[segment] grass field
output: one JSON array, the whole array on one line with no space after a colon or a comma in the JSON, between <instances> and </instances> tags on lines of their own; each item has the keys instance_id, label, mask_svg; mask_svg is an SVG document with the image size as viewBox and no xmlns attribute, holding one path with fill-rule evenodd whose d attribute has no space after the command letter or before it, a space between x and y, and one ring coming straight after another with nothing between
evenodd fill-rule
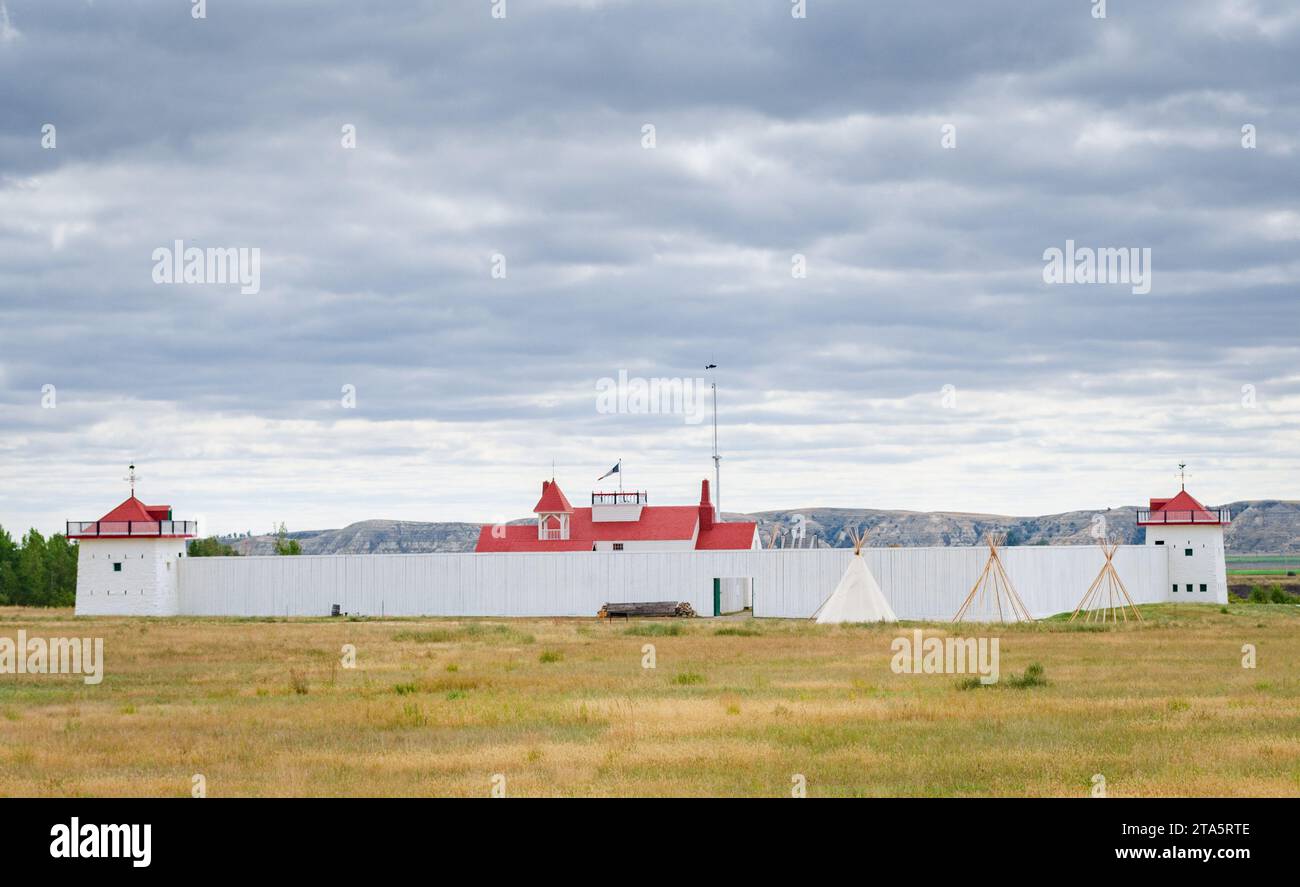
<instances>
[{"instance_id":1,"label":"grass field","mask_svg":"<svg viewBox=\"0 0 1300 887\"><path fill-rule=\"evenodd\" d=\"M802 621L657 621L605 624L579 619L397 620L73 619L69 611L0 609L0 635L104 637L104 682L90 687L74 676L0 674L0 795L190 795L193 775L203 774L209 795L489 795L494 775L502 774L507 795L789 795L795 773L806 777L808 795L1089 795L1095 773L1104 775L1108 795L1300 795L1300 606L1235 604L1145 606L1146 624L1093 630L1052 620L1025 627L963 628L961 634L1000 636L1002 684L965 690L956 676L894 674L890 642L916 626L816 626ZM1016 688L1007 679L1034 664L1041 664L1047 685ZM1257 668L1242 668L1242 645L1257 647ZM345 643L356 646L356 668L339 665ZM654 644L657 668L642 668L644 644Z\"/></svg>"}]
</instances>

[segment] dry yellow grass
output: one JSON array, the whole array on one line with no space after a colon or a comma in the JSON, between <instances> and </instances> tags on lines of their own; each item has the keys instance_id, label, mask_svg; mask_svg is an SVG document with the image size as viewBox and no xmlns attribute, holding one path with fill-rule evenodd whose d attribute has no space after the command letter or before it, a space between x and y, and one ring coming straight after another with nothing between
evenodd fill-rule
<instances>
[{"instance_id":1,"label":"dry yellow grass","mask_svg":"<svg viewBox=\"0 0 1300 887\"><path fill-rule=\"evenodd\" d=\"M1300 795L1300 607L1268 605L1145 607L1146 625L1084 632L1058 621L1000 629L1003 676L1041 662L1047 687L961 689L953 676L897 675L889 667L896 627L824 627L796 621L599 623L591 620L389 620L73 619L69 611L0 609L0 636L103 636L107 663L103 683L92 687L71 676L0 675L0 795L189 795L193 774L205 775L209 795L488 795L494 774L504 774L508 795L789 795L794 773L806 776L808 795L1088 795L1094 773L1105 775L1109 795ZM1258 649L1258 668L1243 669L1241 647L1249 642ZM356 669L339 666L344 643L357 647ZM642 668L642 645L656 646L657 669ZM680 625L680 635L642 636L628 630L660 631Z\"/></svg>"}]
</instances>

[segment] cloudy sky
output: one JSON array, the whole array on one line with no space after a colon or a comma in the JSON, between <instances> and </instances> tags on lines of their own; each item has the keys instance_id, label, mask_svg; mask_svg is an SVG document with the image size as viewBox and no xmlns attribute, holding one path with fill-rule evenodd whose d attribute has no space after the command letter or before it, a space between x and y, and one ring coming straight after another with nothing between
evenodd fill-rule
<instances>
[{"instance_id":1,"label":"cloudy sky","mask_svg":"<svg viewBox=\"0 0 1300 887\"><path fill-rule=\"evenodd\" d=\"M1102 19L1091 0L873 3L808 0L804 19L790 0L506 0L451 0L405 3L209 1L200 20L187 0L0 0L0 525L57 530L66 519L94 519L125 496L126 463L139 465L142 497L204 520L204 532L337 527L359 519L493 520L527 514L552 467L576 504L616 459L656 503L691 502L712 468L709 420L597 400L600 379L698 379L717 363L725 510L823 505L1039 513L1133 503L1174 490L1177 461L1191 462L1189 488L1205 501L1300 497L1300 8L1291 0L1111 0ZM1046 284L1043 254L1072 240L1080 247L1151 249L1151 292L1120 284ZM155 249L259 249L260 290L244 294L236 283L155 283Z\"/></svg>"}]
</instances>

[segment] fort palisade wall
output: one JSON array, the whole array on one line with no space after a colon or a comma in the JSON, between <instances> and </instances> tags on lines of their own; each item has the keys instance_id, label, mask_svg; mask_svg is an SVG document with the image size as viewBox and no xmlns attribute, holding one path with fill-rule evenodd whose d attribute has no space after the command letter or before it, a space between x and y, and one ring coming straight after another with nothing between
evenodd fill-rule
<instances>
[{"instance_id":1,"label":"fort palisade wall","mask_svg":"<svg viewBox=\"0 0 1300 887\"><path fill-rule=\"evenodd\" d=\"M222 616L326 616L336 603L344 613L381 616L594 616L604 602L673 600L689 602L701 616L713 614L713 579L752 578L754 616L807 618L833 590L853 553L845 549L714 552L605 552L184 558L179 565L179 614ZM863 549L869 566L900 619L950 620L983 571L989 554L985 547ZM1105 563L1099 548L1092 546L1034 546L1002 549L1002 561L1021 598L1035 618L1072 610ZM1162 547L1123 546L1115 556L1115 565L1135 604L1169 601L1167 554ZM991 595L971 612L972 620L997 619Z\"/></svg>"}]
</instances>

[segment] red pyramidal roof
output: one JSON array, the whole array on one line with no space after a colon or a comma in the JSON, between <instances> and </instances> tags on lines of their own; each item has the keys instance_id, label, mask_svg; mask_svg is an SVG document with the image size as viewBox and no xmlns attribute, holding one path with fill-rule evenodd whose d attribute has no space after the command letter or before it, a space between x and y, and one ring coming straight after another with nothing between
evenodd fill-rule
<instances>
[{"instance_id":1,"label":"red pyramidal roof","mask_svg":"<svg viewBox=\"0 0 1300 887\"><path fill-rule=\"evenodd\" d=\"M70 539L85 539L129 536L169 538L192 538L198 530L195 521L174 521L170 505L147 505L132 495L97 521L68 521L66 537Z\"/></svg>"},{"instance_id":2,"label":"red pyramidal roof","mask_svg":"<svg viewBox=\"0 0 1300 887\"><path fill-rule=\"evenodd\" d=\"M1184 489L1171 499L1151 498L1149 511L1145 519L1140 512L1138 525L1189 524L1221 524L1229 522L1226 509L1208 509Z\"/></svg>"},{"instance_id":3,"label":"red pyramidal roof","mask_svg":"<svg viewBox=\"0 0 1300 887\"><path fill-rule=\"evenodd\" d=\"M534 513L572 513L573 509L566 497L555 481L551 480L542 482L542 495L534 509Z\"/></svg>"},{"instance_id":4,"label":"red pyramidal roof","mask_svg":"<svg viewBox=\"0 0 1300 887\"><path fill-rule=\"evenodd\" d=\"M169 520L171 509L169 505L153 506L147 506L135 497L131 496L122 503L100 519L100 522L113 522L132 521L147 522L163 520Z\"/></svg>"}]
</instances>

